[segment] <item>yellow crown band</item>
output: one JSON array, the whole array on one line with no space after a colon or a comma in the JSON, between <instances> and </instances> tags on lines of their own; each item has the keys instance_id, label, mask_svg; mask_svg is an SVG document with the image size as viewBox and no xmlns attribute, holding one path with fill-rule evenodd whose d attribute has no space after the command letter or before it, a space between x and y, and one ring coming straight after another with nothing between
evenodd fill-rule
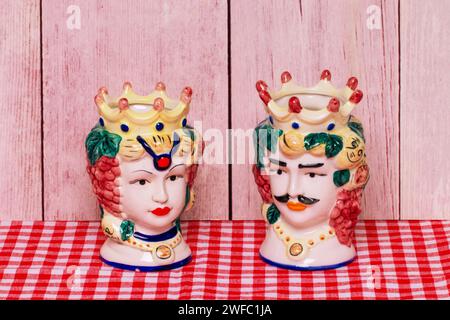
<instances>
[{"instance_id":1,"label":"yellow crown band","mask_svg":"<svg viewBox=\"0 0 450 320\"><path fill-rule=\"evenodd\" d=\"M145 152L142 143L146 143L157 154L169 152L173 148L175 139L179 139L182 147L177 149L178 153L187 152L188 146L193 150L198 149L197 144L201 137L194 137L195 143L191 139L185 140L192 135L187 134L187 130L193 130L187 126L187 117L192 95L192 89L188 87L183 88L179 100L169 98L166 93L165 86L161 81L157 83L154 90L150 94L142 96L134 92L130 83L126 81L123 86L123 91L119 97L115 98L110 97L106 88L100 88L94 100L97 106L100 117L99 125L109 132L120 136L121 140L119 153L126 159L131 160L141 157ZM142 139L139 144L138 137Z\"/></svg>"}]
</instances>

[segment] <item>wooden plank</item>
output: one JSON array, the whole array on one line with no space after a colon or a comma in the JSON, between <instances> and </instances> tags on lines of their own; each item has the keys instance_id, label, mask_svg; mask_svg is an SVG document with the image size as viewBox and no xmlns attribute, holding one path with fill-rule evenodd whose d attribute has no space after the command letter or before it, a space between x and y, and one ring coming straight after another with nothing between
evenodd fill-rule
<instances>
[{"instance_id":1,"label":"wooden plank","mask_svg":"<svg viewBox=\"0 0 450 320\"><path fill-rule=\"evenodd\" d=\"M85 137L98 118L93 100L98 88L104 84L112 95L120 93L123 81L130 80L137 92L143 94L152 91L157 80L166 82L169 95L178 96L184 86L189 85L194 89L193 102L189 119L192 124L194 120L203 120L203 130L216 127L224 133L228 123L227 98L227 5L225 0L201 2L193 0L180 2L174 0L161 2L153 1L91 1L87 0L77 1L81 18L80 29L67 27L66 21L73 13L66 13L73 1L43 1L44 124L45 150L45 219L98 219L97 209L85 168L84 141ZM227 219L228 213L227 165L205 165L201 168L196 185L197 195L195 209L183 217L191 219ZM70 26L76 25L76 21L70 20ZM70 12L78 12L77 8L72 7Z\"/></svg>"},{"instance_id":2,"label":"wooden plank","mask_svg":"<svg viewBox=\"0 0 450 320\"><path fill-rule=\"evenodd\" d=\"M449 32L450 20L448 13L450 9L450 1L441 1L426 2L418 1L402 1L400 7L401 19L401 144L401 219L450 219L450 165L448 158L450 154L445 144L450 140L450 133L448 129L450 118L448 111L447 85L450 81L450 36Z\"/></svg>"},{"instance_id":3,"label":"wooden plank","mask_svg":"<svg viewBox=\"0 0 450 320\"><path fill-rule=\"evenodd\" d=\"M313 85L319 80L320 72L326 68L332 71L334 85L343 86L350 75L356 75L366 96L354 114L364 122L367 135L367 151L371 172L371 180L366 188L363 218L394 219L399 218L399 174L398 170L399 152L398 135L399 131L398 112L398 1L335 1L266 1L231 1L232 100L232 128L252 128L266 116L254 87L257 79L265 79L269 86L280 88L279 75L285 70L289 70L297 81L305 85ZM259 219L261 200L257 192L249 164L232 166L233 217L239 219ZM382 13L382 29L368 29L366 20L372 15L366 11L370 5L376 5Z\"/></svg>"},{"instance_id":4,"label":"wooden plank","mask_svg":"<svg viewBox=\"0 0 450 320\"><path fill-rule=\"evenodd\" d=\"M0 142L0 174L1 178L0 189L0 220L42 220L41 159L41 97L40 42L40 9L38 0L20 1L9 0L1 2L0 11L0 88L0 107L2 135Z\"/></svg>"}]
</instances>

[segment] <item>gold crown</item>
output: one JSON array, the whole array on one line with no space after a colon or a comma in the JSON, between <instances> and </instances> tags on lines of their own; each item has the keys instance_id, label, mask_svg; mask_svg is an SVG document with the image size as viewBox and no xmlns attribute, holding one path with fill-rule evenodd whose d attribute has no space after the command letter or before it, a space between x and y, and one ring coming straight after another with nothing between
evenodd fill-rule
<instances>
[{"instance_id":1,"label":"gold crown","mask_svg":"<svg viewBox=\"0 0 450 320\"><path fill-rule=\"evenodd\" d=\"M134 139L139 135L144 136L168 134L187 125L186 116L189 111L189 105L191 101L192 89L188 87L183 88L179 101L171 99L167 96L164 83L158 82L155 87L155 90L148 95L141 96L135 93L132 89L131 83L125 82L123 86L123 92L119 97L115 98L110 97L105 87L100 88L94 99L99 111L100 117L99 124L108 131L117 134L126 139Z\"/></svg>"},{"instance_id":2,"label":"gold crown","mask_svg":"<svg viewBox=\"0 0 450 320\"><path fill-rule=\"evenodd\" d=\"M357 89L358 81L355 77L349 78L345 87L341 89L335 88L331 83L331 73L327 70L323 70L319 83L312 87L302 87L294 82L290 73L286 71L282 73L281 78L282 85L280 91L270 91L266 83L261 80L256 83L256 88L262 101L264 102L266 111L271 115L269 119L274 128L281 129L285 131L297 129L301 132L315 132L326 131L325 129L332 124L334 128L339 129L347 124L350 115L355 106L360 102L363 96L363 92Z\"/></svg>"}]
</instances>

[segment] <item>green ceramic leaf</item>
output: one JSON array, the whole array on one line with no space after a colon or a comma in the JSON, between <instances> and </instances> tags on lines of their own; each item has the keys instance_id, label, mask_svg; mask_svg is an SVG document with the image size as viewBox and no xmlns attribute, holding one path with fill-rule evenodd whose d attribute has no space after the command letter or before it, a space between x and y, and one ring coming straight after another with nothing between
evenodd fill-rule
<instances>
[{"instance_id":1,"label":"green ceramic leaf","mask_svg":"<svg viewBox=\"0 0 450 320\"><path fill-rule=\"evenodd\" d=\"M263 168L263 158L265 149L266 149L272 152L276 151L277 144L279 136L282 136L283 131L279 129L275 129L270 125L265 122L261 123L263 124L258 125L255 129L253 136L255 149L256 150L257 164L258 168Z\"/></svg>"},{"instance_id":2,"label":"green ceramic leaf","mask_svg":"<svg viewBox=\"0 0 450 320\"><path fill-rule=\"evenodd\" d=\"M348 124L347 124L350 129L354 132L365 142L364 131L362 126L361 123L349 121Z\"/></svg>"},{"instance_id":3,"label":"green ceramic leaf","mask_svg":"<svg viewBox=\"0 0 450 320\"><path fill-rule=\"evenodd\" d=\"M91 131L86 138L85 145L89 161L92 166L99 158L103 156L111 157L111 158L115 157L119 150L119 146L122 138L118 134L111 133L99 126L95 126Z\"/></svg>"},{"instance_id":4,"label":"green ceramic leaf","mask_svg":"<svg viewBox=\"0 0 450 320\"><path fill-rule=\"evenodd\" d=\"M304 146L306 150L310 150L322 144L326 144L328 141L328 134L326 133L320 132L322 133L311 133L307 135L304 139Z\"/></svg>"},{"instance_id":5,"label":"green ceramic leaf","mask_svg":"<svg viewBox=\"0 0 450 320\"><path fill-rule=\"evenodd\" d=\"M325 151L326 157L328 158L336 156L342 149L343 147L343 142L342 137L332 134L328 134L328 141L326 142Z\"/></svg>"},{"instance_id":6,"label":"green ceramic leaf","mask_svg":"<svg viewBox=\"0 0 450 320\"><path fill-rule=\"evenodd\" d=\"M322 132L318 133L311 133L306 136L304 140L304 146L306 150L310 150L320 145L325 144L325 153L328 158L336 156L343 148L343 142L341 137L336 135L335 135Z\"/></svg>"},{"instance_id":7,"label":"green ceramic leaf","mask_svg":"<svg viewBox=\"0 0 450 320\"><path fill-rule=\"evenodd\" d=\"M123 220L120 226L120 232L122 241L125 241L129 239L134 233L134 222L133 222L129 220Z\"/></svg>"},{"instance_id":8,"label":"green ceramic leaf","mask_svg":"<svg viewBox=\"0 0 450 320\"><path fill-rule=\"evenodd\" d=\"M280 212L277 207L273 204L271 204L267 211L267 219L270 224L274 224L279 218L280 216Z\"/></svg>"},{"instance_id":9,"label":"green ceramic leaf","mask_svg":"<svg viewBox=\"0 0 450 320\"><path fill-rule=\"evenodd\" d=\"M259 129L260 128L256 127L253 132L253 142L255 151L256 163L256 164L258 168L262 168L263 166L262 161L261 148L258 141L259 141L259 137L258 132L259 134Z\"/></svg>"},{"instance_id":10,"label":"green ceramic leaf","mask_svg":"<svg viewBox=\"0 0 450 320\"><path fill-rule=\"evenodd\" d=\"M333 175L333 180L334 184L338 187L340 187L344 185L349 181L350 177L350 171L347 169L343 170L335 171Z\"/></svg>"},{"instance_id":11,"label":"green ceramic leaf","mask_svg":"<svg viewBox=\"0 0 450 320\"><path fill-rule=\"evenodd\" d=\"M195 141L195 132L192 127L187 127L187 126L182 129L184 133L188 135L192 141Z\"/></svg>"}]
</instances>

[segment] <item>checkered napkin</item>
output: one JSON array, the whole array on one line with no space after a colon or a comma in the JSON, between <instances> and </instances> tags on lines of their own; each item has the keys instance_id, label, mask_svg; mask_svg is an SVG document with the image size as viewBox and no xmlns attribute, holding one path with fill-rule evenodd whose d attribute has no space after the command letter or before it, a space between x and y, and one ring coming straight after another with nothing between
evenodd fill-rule
<instances>
[{"instance_id":1,"label":"checkered napkin","mask_svg":"<svg viewBox=\"0 0 450 320\"><path fill-rule=\"evenodd\" d=\"M336 270L318 271L291 271L272 267L261 261L258 255L258 248L265 235L265 224L261 221L191 221L182 223L183 233L193 252L193 262L176 270L148 273L122 271L103 264L98 257L100 248L105 238L100 229L98 222L0 222L0 299L438 299L450 297L450 251L449 247L450 221L360 221L356 230L358 258L348 266Z\"/></svg>"}]
</instances>

